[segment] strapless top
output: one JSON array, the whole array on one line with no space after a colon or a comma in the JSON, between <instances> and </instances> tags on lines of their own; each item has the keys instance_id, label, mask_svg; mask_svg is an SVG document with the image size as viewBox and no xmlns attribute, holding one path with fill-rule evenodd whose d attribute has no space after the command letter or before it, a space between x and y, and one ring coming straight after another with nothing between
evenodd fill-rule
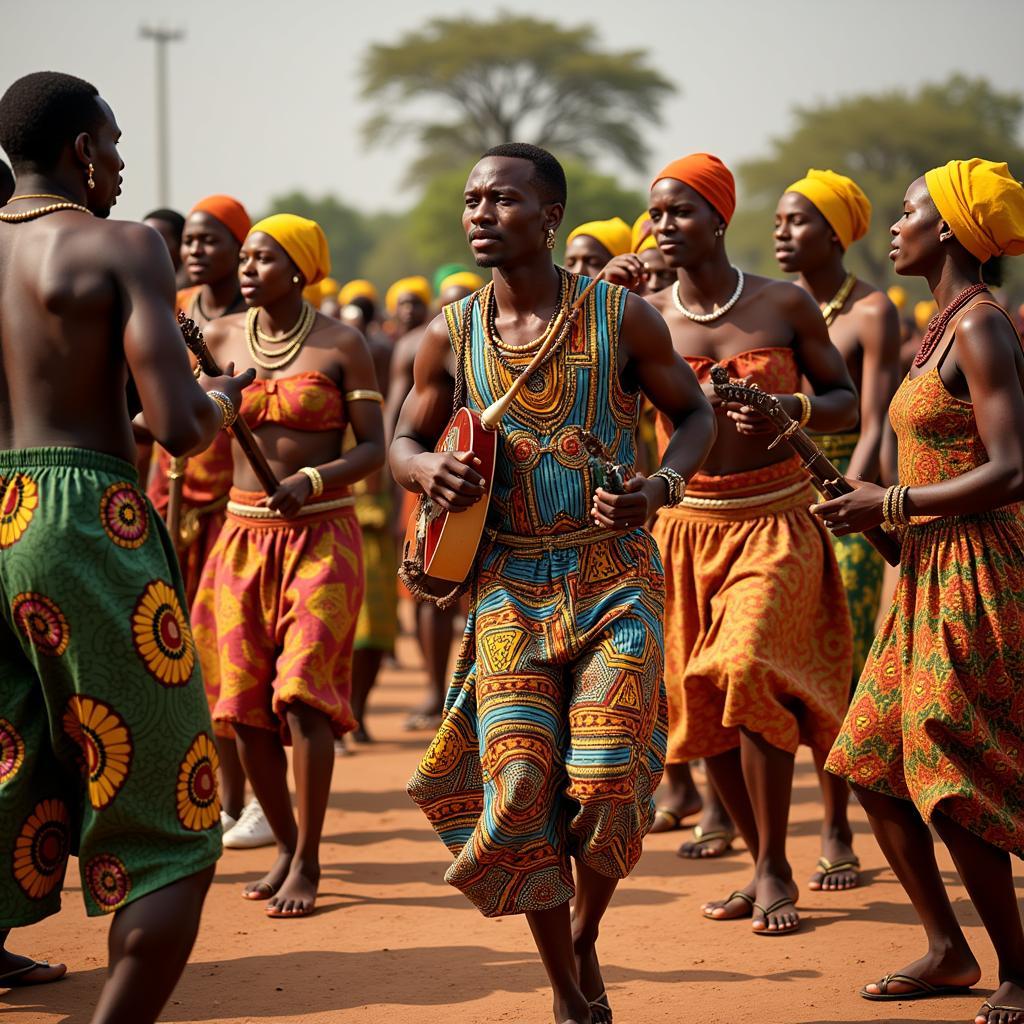
<instances>
[{"instance_id":1,"label":"strapless top","mask_svg":"<svg viewBox=\"0 0 1024 1024\"><path fill-rule=\"evenodd\" d=\"M309 371L278 379L257 380L244 389L240 414L252 429L265 424L276 424L294 430L314 432L345 429L347 422L343 397L335 382L319 371Z\"/></svg>"},{"instance_id":2,"label":"strapless top","mask_svg":"<svg viewBox=\"0 0 1024 1024\"><path fill-rule=\"evenodd\" d=\"M705 356L687 356L686 360L702 383L709 379L711 369L717 362L724 366L733 378L749 377L763 390L771 394L793 394L800 388L801 376L793 350L788 347L764 347L752 349L718 360Z\"/></svg>"}]
</instances>

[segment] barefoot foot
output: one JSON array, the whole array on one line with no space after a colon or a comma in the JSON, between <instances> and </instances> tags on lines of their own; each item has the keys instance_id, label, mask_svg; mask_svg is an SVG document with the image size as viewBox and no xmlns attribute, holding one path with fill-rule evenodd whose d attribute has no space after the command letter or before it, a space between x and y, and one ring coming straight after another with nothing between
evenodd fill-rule
<instances>
[{"instance_id":1,"label":"barefoot foot","mask_svg":"<svg viewBox=\"0 0 1024 1024\"><path fill-rule=\"evenodd\" d=\"M290 917L306 917L314 912L320 874L319 864L303 866L297 860L292 862L291 869L276 895L269 901L266 910L266 915L273 918Z\"/></svg>"},{"instance_id":2,"label":"barefoot foot","mask_svg":"<svg viewBox=\"0 0 1024 1024\"><path fill-rule=\"evenodd\" d=\"M286 851L280 851L274 864L265 876L256 882L252 883L244 888L242 895L245 899L256 901L268 900L274 896L280 888L289 872L293 855Z\"/></svg>"}]
</instances>

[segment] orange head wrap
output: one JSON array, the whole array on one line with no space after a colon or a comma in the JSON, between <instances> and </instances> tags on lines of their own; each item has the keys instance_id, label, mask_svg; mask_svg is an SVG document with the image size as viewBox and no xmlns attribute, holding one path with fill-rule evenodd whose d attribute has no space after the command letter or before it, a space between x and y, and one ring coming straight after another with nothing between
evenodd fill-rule
<instances>
[{"instance_id":1,"label":"orange head wrap","mask_svg":"<svg viewBox=\"0 0 1024 1024\"><path fill-rule=\"evenodd\" d=\"M726 224L730 222L735 211L736 201L735 181L733 175L720 159L713 155L705 153L695 153L671 162L652 180L651 187L664 179L675 179L694 189L722 216Z\"/></svg>"},{"instance_id":2,"label":"orange head wrap","mask_svg":"<svg viewBox=\"0 0 1024 1024\"><path fill-rule=\"evenodd\" d=\"M203 198L193 206L189 213L204 212L217 219L227 228L240 244L244 241L251 227L250 219L245 208L241 203L229 196L221 194L216 194Z\"/></svg>"}]
</instances>

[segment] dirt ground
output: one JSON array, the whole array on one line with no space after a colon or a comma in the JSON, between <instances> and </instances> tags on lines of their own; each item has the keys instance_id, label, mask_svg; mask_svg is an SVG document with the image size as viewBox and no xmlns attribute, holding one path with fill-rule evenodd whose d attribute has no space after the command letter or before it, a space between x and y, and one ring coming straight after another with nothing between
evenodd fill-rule
<instances>
[{"instance_id":1,"label":"dirt ground","mask_svg":"<svg viewBox=\"0 0 1024 1024\"><path fill-rule=\"evenodd\" d=\"M267 868L271 851L224 851L191 961L161 1020L176 1023L333 1024L410 1021L420 1024L551 1021L544 976L523 919L486 920L441 879L449 857L403 789L428 736L402 732L403 716L420 698L423 677L417 668L386 671L376 692L369 725L379 742L337 762L326 825L320 903L315 917L299 921L267 921L257 904L241 901L241 886ZM745 882L751 865L743 848L724 859L697 863L675 857L681 833L650 836L637 871L620 886L598 945L617 1022L833 1024L885 1021L968 1021L995 983L995 958L943 851L941 861L955 905L984 969L984 986L972 997L913 1003L870 1003L857 997L857 987L913 960L923 951L923 937L910 907L856 809L857 848L864 864L864 887L843 894L803 893L803 928L797 935L769 939L752 935L748 922L715 923L700 918L700 901L725 894ZM85 918L73 862L63 912L39 925L14 932L11 949L69 963L70 977L55 985L0 994L0 1019L11 1024L86 1024L104 976L107 921ZM819 805L814 769L804 751L798 761L791 829L791 858L801 882L809 876L818 855ZM406 666L419 663L411 644L405 639L399 653Z\"/></svg>"}]
</instances>

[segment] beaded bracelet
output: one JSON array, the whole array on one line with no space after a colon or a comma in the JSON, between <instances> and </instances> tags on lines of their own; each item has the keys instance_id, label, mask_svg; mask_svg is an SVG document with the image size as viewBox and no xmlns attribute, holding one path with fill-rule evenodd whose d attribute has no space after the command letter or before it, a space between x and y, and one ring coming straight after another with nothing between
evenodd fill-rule
<instances>
[{"instance_id":1,"label":"beaded bracelet","mask_svg":"<svg viewBox=\"0 0 1024 1024\"><path fill-rule=\"evenodd\" d=\"M221 412L222 416L222 429L230 427L234 422L237 417L237 412L230 399L224 392L214 390L207 392L207 396L217 405Z\"/></svg>"},{"instance_id":2,"label":"beaded bracelet","mask_svg":"<svg viewBox=\"0 0 1024 1024\"><path fill-rule=\"evenodd\" d=\"M316 498L322 495L324 490L324 482L319 470L314 467L302 467L298 471L305 475L310 481L312 488L312 497Z\"/></svg>"},{"instance_id":3,"label":"beaded bracelet","mask_svg":"<svg viewBox=\"0 0 1024 1024\"><path fill-rule=\"evenodd\" d=\"M882 509L882 528L888 532L892 532L900 528L910 525L910 519L906 512L906 495L909 490L909 486L893 485L887 489L883 498Z\"/></svg>"},{"instance_id":4,"label":"beaded bracelet","mask_svg":"<svg viewBox=\"0 0 1024 1024\"><path fill-rule=\"evenodd\" d=\"M810 399L806 394L798 392L794 396L799 400L801 407L801 411L798 422L800 428L806 427L811 417L812 408Z\"/></svg>"},{"instance_id":5,"label":"beaded bracelet","mask_svg":"<svg viewBox=\"0 0 1024 1024\"><path fill-rule=\"evenodd\" d=\"M653 478L659 478L665 481L667 489L667 495L666 506L674 506L679 504L682 500L685 492L686 482L684 477L674 470L667 467L662 467L650 476Z\"/></svg>"}]
</instances>

